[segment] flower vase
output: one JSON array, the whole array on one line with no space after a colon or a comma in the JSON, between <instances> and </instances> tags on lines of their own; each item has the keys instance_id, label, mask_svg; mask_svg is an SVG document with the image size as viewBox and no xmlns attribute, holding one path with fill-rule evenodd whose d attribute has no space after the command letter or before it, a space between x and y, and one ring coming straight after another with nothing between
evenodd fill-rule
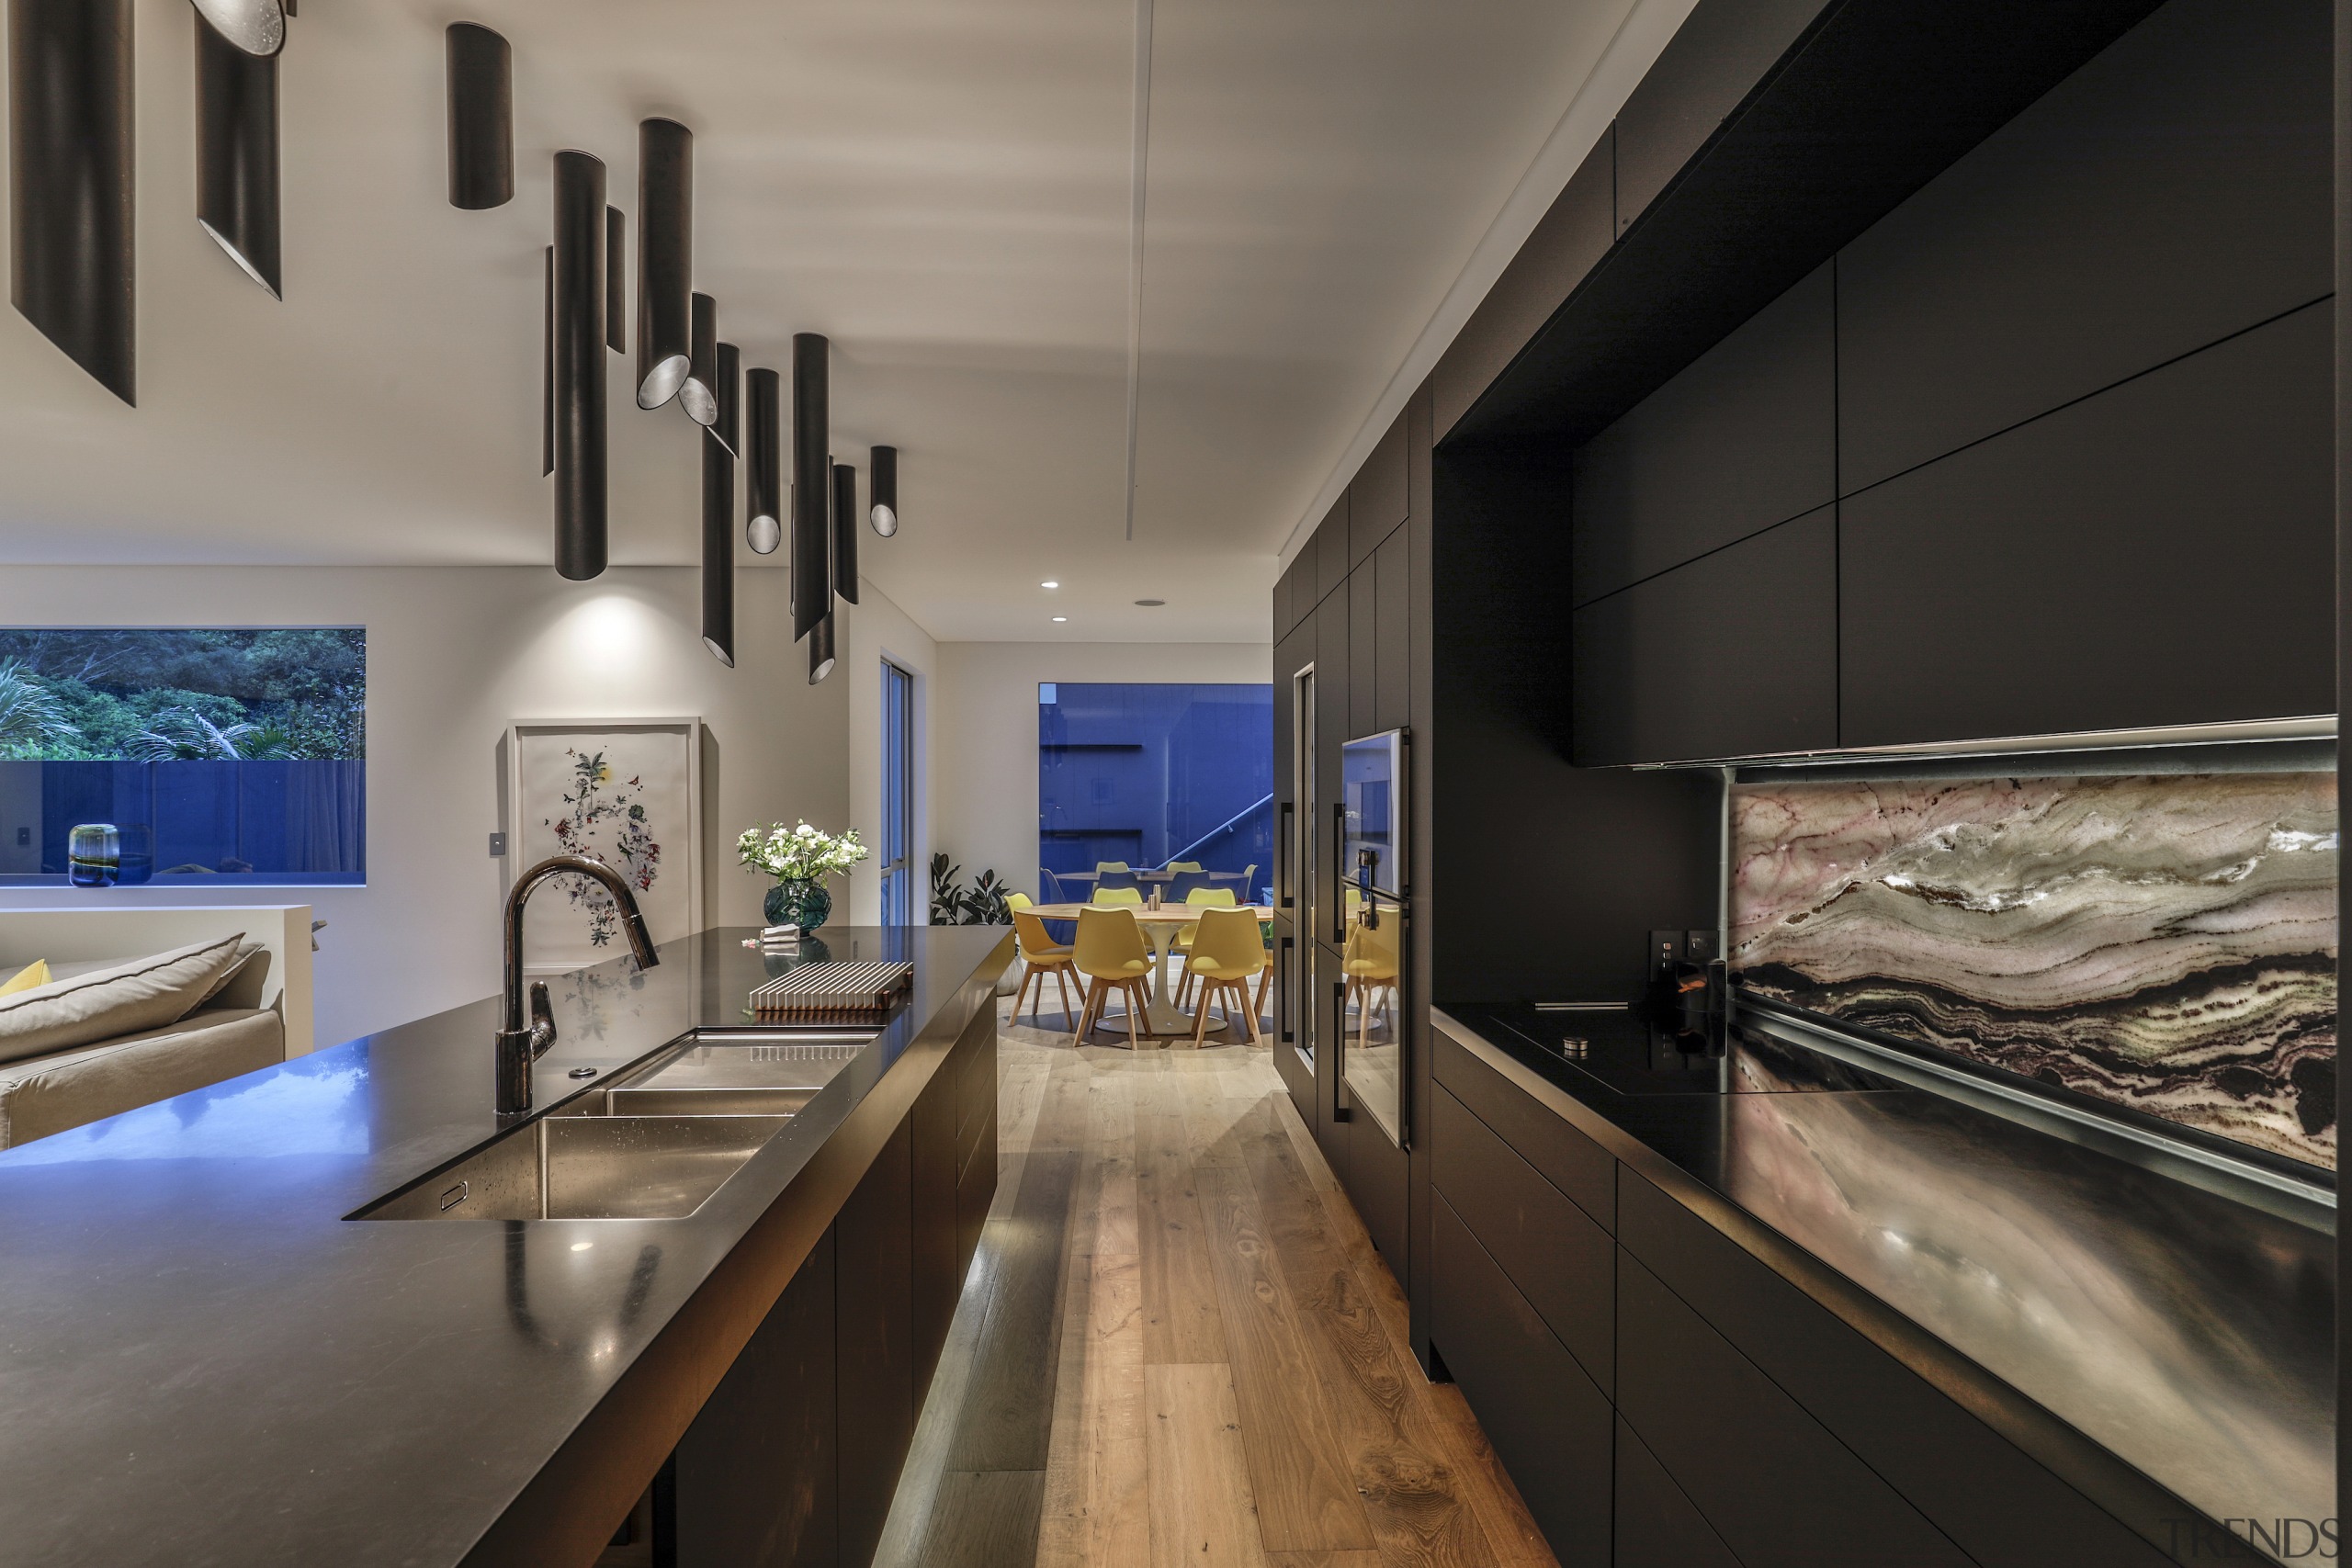
<instances>
[{"instance_id":1,"label":"flower vase","mask_svg":"<svg viewBox=\"0 0 2352 1568\"><path fill-rule=\"evenodd\" d=\"M830 893L820 882L805 879L778 880L765 894L763 910L767 925L795 924L805 933L820 928L831 914L831 903Z\"/></svg>"}]
</instances>

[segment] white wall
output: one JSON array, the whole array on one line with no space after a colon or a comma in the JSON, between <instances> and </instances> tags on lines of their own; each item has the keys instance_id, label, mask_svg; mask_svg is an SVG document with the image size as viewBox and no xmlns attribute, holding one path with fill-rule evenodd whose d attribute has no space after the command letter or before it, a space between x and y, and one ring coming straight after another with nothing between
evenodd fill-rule
<instances>
[{"instance_id":1,"label":"white wall","mask_svg":"<svg viewBox=\"0 0 2352 1568\"><path fill-rule=\"evenodd\" d=\"M733 863L732 839L752 822L849 819L850 680L807 684L805 651L789 643L786 571L748 570L738 576L738 668L720 667L699 640L698 571L681 568L614 569L590 583L567 582L545 568L11 568L0 572L0 625L362 626L368 629L368 886L302 890L328 921L315 971L317 1037L323 1045L492 993L497 987L504 866L487 855L487 834L499 829L498 745L514 719L699 716L707 722L703 879L705 924L756 924L763 884ZM187 889L0 889L0 907L191 901ZM287 901L284 889L207 892L208 903Z\"/></svg>"},{"instance_id":2,"label":"white wall","mask_svg":"<svg viewBox=\"0 0 2352 1568\"><path fill-rule=\"evenodd\" d=\"M854 870L849 880L848 919L854 923L878 924L880 906L882 739L880 663L885 658L914 676L916 806L913 840L910 851L913 900L918 921L927 907L928 870L934 795L930 725L938 664L938 644L871 581L861 578L859 605L836 604L838 667L830 681L844 683L849 709L849 819L875 854Z\"/></svg>"},{"instance_id":3,"label":"white wall","mask_svg":"<svg viewBox=\"0 0 2352 1568\"><path fill-rule=\"evenodd\" d=\"M932 709L933 776L936 783L931 841L963 865L966 879L993 868L1013 886L1035 896L1037 880L1037 686L1045 682L1267 682L1272 665L1272 644L1136 644L963 642L936 644L938 670Z\"/></svg>"}]
</instances>

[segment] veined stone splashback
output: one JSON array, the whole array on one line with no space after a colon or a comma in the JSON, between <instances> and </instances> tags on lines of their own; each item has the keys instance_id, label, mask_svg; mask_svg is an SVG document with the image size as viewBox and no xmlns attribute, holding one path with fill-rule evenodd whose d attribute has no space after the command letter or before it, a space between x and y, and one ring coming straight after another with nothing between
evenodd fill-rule
<instances>
[{"instance_id":1,"label":"veined stone splashback","mask_svg":"<svg viewBox=\"0 0 2352 1568\"><path fill-rule=\"evenodd\" d=\"M2334 1167L2337 835L2335 774L2323 771L2186 775L1742 783L1734 786L1730 962L1748 990L1862 1029L1947 1051L2313 1164Z\"/></svg>"}]
</instances>

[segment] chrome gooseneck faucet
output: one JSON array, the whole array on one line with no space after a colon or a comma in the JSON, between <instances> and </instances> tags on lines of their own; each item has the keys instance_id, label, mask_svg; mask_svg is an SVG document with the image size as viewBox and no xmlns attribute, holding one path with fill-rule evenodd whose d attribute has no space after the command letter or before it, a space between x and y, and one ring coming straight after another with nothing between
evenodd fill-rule
<instances>
[{"instance_id":1,"label":"chrome gooseneck faucet","mask_svg":"<svg viewBox=\"0 0 2352 1568\"><path fill-rule=\"evenodd\" d=\"M496 1111L503 1116L529 1111L533 1101L531 1067L557 1038L546 982L529 986L529 1022L526 1023L524 985L524 912L529 897L542 885L559 875L573 874L586 876L605 886L616 901L632 953L640 969L654 967L659 961L632 892L625 878L599 859L566 853L548 858L521 874L509 894L503 918L504 971L503 1022L495 1036Z\"/></svg>"}]
</instances>

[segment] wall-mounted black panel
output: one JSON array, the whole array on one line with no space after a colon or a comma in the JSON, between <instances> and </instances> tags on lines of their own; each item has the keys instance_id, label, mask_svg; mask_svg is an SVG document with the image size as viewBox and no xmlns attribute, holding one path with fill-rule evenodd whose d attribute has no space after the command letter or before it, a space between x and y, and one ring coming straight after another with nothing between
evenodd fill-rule
<instances>
[{"instance_id":1,"label":"wall-mounted black panel","mask_svg":"<svg viewBox=\"0 0 2352 1568\"><path fill-rule=\"evenodd\" d=\"M1410 629L1409 536L1401 531L1393 535L1375 551L1370 566L1357 570L1371 572L1375 581L1374 614L1375 631L1375 700L1373 730L1383 731L1408 726L1413 719L1410 693L1412 642Z\"/></svg>"},{"instance_id":2,"label":"wall-mounted black panel","mask_svg":"<svg viewBox=\"0 0 2352 1568\"><path fill-rule=\"evenodd\" d=\"M1581 604L1825 504L1834 498L1837 462L1836 307L1832 263L1824 265L1581 448L1574 460L1574 599Z\"/></svg>"},{"instance_id":3,"label":"wall-mounted black panel","mask_svg":"<svg viewBox=\"0 0 2352 1568\"><path fill-rule=\"evenodd\" d=\"M1317 577L1316 597L1318 604L1344 581L1350 567L1350 495L1344 491L1317 527L1316 546Z\"/></svg>"},{"instance_id":4,"label":"wall-mounted black panel","mask_svg":"<svg viewBox=\"0 0 2352 1568\"><path fill-rule=\"evenodd\" d=\"M1286 575L1292 582L1289 615L1291 628L1295 628L1311 615L1320 597L1318 563L1317 559L1317 536L1311 532L1304 541Z\"/></svg>"},{"instance_id":5,"label":"wall-mounted black panel","mask_svg":"<svg viewBox=\"0 0 2352 1568\"><path fill-rule=\"evenodd\" d=\"M1715 132L1724 118L1750 95L1823 11L1833 8L1822 0L1701 0L1625 103L1616 121L1616 225L1621 234Z\"/></svg>"},{"instance_id":6,"label":"wall-mounted black panel","mask_svg":"<svg viewBox=\"0 0 2352 1568\"><path fill-rule=\"evenodd\" d=\"M1745 756L1834 748L1838 742L1838 581L1836 508L1825 508L1574 611L1574 760L1582 766Z\"/></svg>"},{"instance_id":7,"label":"wall-mounted black panel","mask_svg":"<svg viewBox=\"0 0 2352 1568\"><path fill-rule=\"evenodd\" d=\"M1606 130L1449 346L1430 379L1433 428L1440 440L1533 337L1608 250L1614 239L1614 125Z\"/></svg>"},{"instance_id":8,"label":"wall-mounted black panel","mask_svg":"<svg viewBox=\"0 0 2352 1568\"><path fill-rule=\"evenodd\" d=\"M1406 520L1408 511L1407 438L1408 416L1402 412L1368 456L1350 484L1350 569L1357 567Z\"/></svg>"},{"instance_id":9,"label":"wall-mounted black panel","mask_svg":"<svg viewBox=\"0 0 2352 1568\"><path fill-rule=\"evenodd\" d=\"M1580 443L1623 413L2155 8L2156 0L1978 0L1967 6L1922 6L1914 0L1841 0L1694 162L1633 222L1569 301L1450 430L1448 442L1541 434ZM1619 119L1620 171L1631 158L1627 119ZM1620 213L1631 210L1621 178Z\"/></svg>"},{"instance_id":10,"label":"wall-mounted black panel","mask_svg":"<svg viewBox=\"0 0 2352 1568\"><path fill-rule=\"evenodd\" d=\"M2332 288L2330 8L2324 0L2172 0L1849 246L1838 260L1841 487L1854 491L2321 297Z\"/></svg>"},{"instance_id":11,"label":"wall-mounted black panel","mask_svg":"<svg viewBox=\"0 0 2352 1568\"><path fill-rule=\"evenodd\" d=\"M1728 1548L1648 1449L1621 1418L1616 1424L1615 1533L1613 1568L1741 1568Z\"/></svg>"},{"instance_id":12,"label":"wall-mounted black panel","mask_svg":"<svg viewBox=\"0 0 2352 1568\"><path fill-rule=\"evenodd\" d=\"M1623 1415L1743 1564L1758 1568L1970 1568L1970 1559L1643 1267L1620 1250L1618 1403Z\"/></svg>"},{"instance_id":13,"label":"wall-mounted black panel","mask_svg":"<svg viewBox=\"0 0 2352 1568\"><path fill-rule=\"evenodd\" d=\"M1566 1565L1610 1562L1612 1421L1610 1404L1441 1197L1432 1201L1431 1338L1559 1562Z\"/></svg>"},{"instance_id":14,"label":"wall-mounted black panel","mask_svg":"<svg viewBox=\"0 0 2352 1568\"><path fill-rule=\"evenodd\" d=\"M1614 1375L1614 1246L1608 1233L1534 1169L1452 1094L1441 1088L1434 1092L1430 1133L1434 1187L1604 1393L1611 1388Z\"/></svg>"},{"instance_id":15,"label":"wall-mounted black panel","mask_svg":"<svg viewBox=\"0 0 2352 1568\"><path fill-rule=\"evenodd\" d=\"M2052 1562L2102 1568L2162 1568L2163 1553L1743 1248L1646 1180L1629 1174L1623 1184L1619 1234L1623 1246L1713 1327L1978 1562L1991 1563ZM2140 1479L2141 1514L2146 1529L2164 1533L2163 1518L2193 1518L2189 1506Z\"/></svg>"},{"instance_id":16,"label":"wall-mounted black panel","mask_svg":"<svg viewBox=\"0 0 2352 1568\"><path fill-rule=\"evenodd\" d=\"M1377 646L1376 592L1374 569L1362 565L1351 573L1347 586L1349 611L1349 705L1347 726L1350 739L1371 734L1376 729Z\"/></svg>"},{"instance_id":17,"label":"wall-mounted black panel","mask_svg":"<svg viewBox=\"0 0 2352 1568\"><path fill-rule=\"evenodd\" d=\"M1288 634L1292 625L1289 609L1292 570L1286 569L1279 576L1270 593L1270 637L1277 641Z\"/></svg>"},{"instance_id":18,"label":"wall-mounted black panel","mask_svg":"<svg viewBox=\"0 0 2352 1568\"><path fill-rule=\"evenodd\" d=\"M2334 711L2332 321L2324 303L2216 346L1842 502L1841 739L1847 746L2038 734L2324 713Z\"/></svg>"}]
</instances>

